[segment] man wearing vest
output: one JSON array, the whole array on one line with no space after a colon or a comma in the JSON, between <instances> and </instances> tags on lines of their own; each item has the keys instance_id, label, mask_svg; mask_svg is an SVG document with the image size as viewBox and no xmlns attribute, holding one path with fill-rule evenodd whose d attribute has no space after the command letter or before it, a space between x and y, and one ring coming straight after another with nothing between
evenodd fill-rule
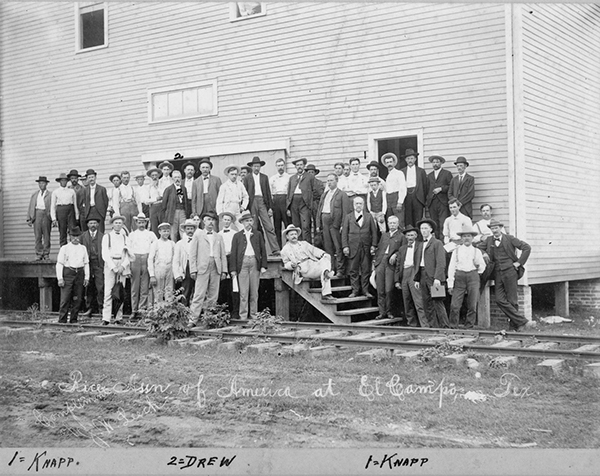
<instances>
[{"instance_id":1,"label":"man wearing vest","mask_svg":"<svg viewBox=\"0 0 600 476\"><path fill-rule=\"evenodd\" d=\"M181 289L181 294L185 299L184 304L190 306L195 284L190 274L189 257L192 238L197 228L195 222L191 219L186 219L183 225L184 232L181 239L175 245L175 253L172 266L173 270L173 277L175 281L175 289Z\"/></svg>"},{"instance_id":2,"label":"man wearing vest","mask_svg":"<svg viewBox=\"0 0 600 476\"><path fill-rule=\"evenodd\" d=\"M301 239L312 244L311 228L312 212L313 205L314 187L314 176L305 172L307 162L307 158L299 158L292 162L296 167L297 173L290 178L286 203L288 211L287 213L295 227L302 229Z\"/></svg>"},{"instance_id":3,"label":"man wearing vest","mask_svg":"<svg viewBox=\"0 0 600 476\"><path fill-rule=\"evenodd\" d=\"M428 174L428 193L426 203L431 218L436 224L436 238L442 239L441 231L445 221L449 217L448 200L448 194L450 183L452 179L452 173L441 166L445 163L444 157L437 155L429 156L429 161L433 167L433 171Z\"/></svg>"},{"instance_id":4,"label":"man wearing vest","mask_svg":"<svg viewBox=\"0 0 600 476\"><path fill-rule=\"evenodd\" d=\"M81 235L81 243L87 250L89 258L89 264L90 270L89 283L85 291L85 298L86 310L81 316L88 317L92 315L94 306L94 299L97 303L97 312L102 312L104 296L104 262L102 258L102 241L104 234L99 231L99 221L95 218L89 218L87 221L87 231Z\"/></svg>"},{"instance_id":5,"label":"man wearing vest","mask_svg":"<svg viewBox=\"0 0 600 476\"><path fill-rule=\"evenodd\" d=\"M48 259L51 243L50 238L52 222L50 213L51 207L51 193L47 190L48 180L45 176L40 176L36 181L40 189L31 196L28 210L27 221L28 226L33 227L35 239L35 250L38 260Z\"/></svg>"}]
</instances>

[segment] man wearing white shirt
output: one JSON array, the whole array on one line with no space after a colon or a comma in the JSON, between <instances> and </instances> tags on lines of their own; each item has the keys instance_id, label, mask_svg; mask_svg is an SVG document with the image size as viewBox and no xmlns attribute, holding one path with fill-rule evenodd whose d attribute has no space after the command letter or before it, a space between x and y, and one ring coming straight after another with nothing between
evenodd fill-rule
<instances>
[{"instance_id":1,"label":"man wearing white shirt","mask_svg":"<svg viewBox=\"0 0 600 476\"><path fill-rule=\"evenodd\" d=\"M137 214L143 213L147 217L149 217L149 207L148 203L149 197L148 187L145 183L146 173L140 173L135 176L135 178L138 186L134 188L134 192L135 200L137 207Z\"/></svg>"},{"instance_id":2,"label":"man wearing white shirt","mask_svg":"<svg viewBox=\"0 0 600 476\"><path fill-rule=\"evenodd\" d=\"M404 221L406 225L414 225L423 218L427 195L429 186L426 172L416 164L417 158L419 154L412 149L406 149L404 157L407 166L400 171L405 175L407 193L404 202Z\"/></svg>"},{"instance_id":3,"label":"man wearing white shirt","mask_svg":"<svg viewBox=\"0 0 600 476\"><path fill-rule=\"evenodd\" d=\"M348 190L348 176L350 172L350 168L349 164L345 164L341 162L339 162L334 165L334 171L338 178L338 188L346 193Z\"/></svg>"},{"instance_id":4,"label":"man wearing white shirt","mask_svg":"<svg viewBox=\"0 0 600 476\"><path fill-rule=\"evenodd\" d=\"M194 289L194 281L191 277L189 263L189 256L192 238L197 228L195 222L191 219L186 219L182 227L184 232L181 239L175 245L175 252L173 260L173 277L175 281L175 289L181 289L181 294L185 299L184 303L189 306Z\"/></svg>"},{"instance_id":5,"label":"man wearing white shirt","mask_svg":"<svg viewBox=\"0 0 600 476\"><path fill-rule=\"evenodd\" d=\"M406 195L406 181L403 173L395 167L399 161L395 154L391 153L387 153L382 156L381 161L388 170L388 174L386 180L386 200L387 204L386 219L393 215L397 217L399 221L399 227L401 231L404 227L404 220L403 205Z\"/></svg>"},{"instance_id":6,"label":"man wearing white shirt","mask_svg":"<svg viewBox=\"0 0 600 476\"><path fill-rule=\"evenodd\" d=\"M138 213L134 190L130 184L130 175L129 171L121 171L121 184L119 188L119 214L125 217L125 225L128 231L132 231L134 226L133 219Z\"/></svg>"},{"instance_id":7,"label":"man wearing white shirt","mask_svg":"<svg viewBox=\"0 0 600 476\"><path fill-rule=\"evenodd\" d=\"M147 229L148 220L144 214L140 213L135 217L136 230L131 233L128 238L130 253L135 256L135 260L131 263L131 294L132 314L135 319L138 315L138 310L147 308L149 304L150 282L150 277L148 269L148 259L152 245L157 239L155 234Z\"/></svg>"},{"instance_id":8,"label":"man wearing white shirt","mask_svg":"<svg viewBox=\"0 0 600 476\"><path fill-rule=\"evenodd\" d=\"M51 202L51 217L53 226L58 226L59 232L59 244L62 246L67 244L67 234L69 229L74 227L79 219L79 210L77 206L76 192L73 189L67 188L68 178L66 174L62 173L56 180L61 186L52 193Z\"/></svg>"},{"instance_id":9,"label":"man wearing white shirt","mask_svg":"<svg viewBox=\"0 0 600 476\"><path fill-rule=\"evenodd\" d=\"M47 259L50 251L51 242L50 239L52 222L50 213L51 205L51 194L47 189L48 179L44 176L40 176L37 180L39 190L33 193L31 197L28 209L27 222L28 226L33 227L35 240L35 251L37 256L37 260Z\"/></svg>"},{"instance_id":10,"label":"man wearing white shirt","mask_svg":"<svg viewBox=\"0 0 600 476\"><path fill-rule=\"evenodd\" d=\"M195 179L195 165L191 162L187 162L183 167L184 178L183 183L187 193L187 197L191 205L192 202L192 195L193 187Z\"/></svg>"},{"instance_id":11,"label":"man wearing white shirt","mask_svg":"<svg viewBox=\"0 0 600 476\"><path fill-rule=\"evenodd\" d=\"M113 289L115 283L119 282L124 286L126 278L130 276L130 260L128 254L128 242L127 237L123 229L124 219L122 216L114 215L111 221L113 229L102 237L102 257L105 264L104 275L105 279L104 286L104 302L102 314L103 325L110 325L112 311ZM123 313L122 306L122 302L116 311L115 320L117 323L121 322Z\"/></svg>"},{"instance_id":12,"label":"man wearing white shirt","mask_svg":"<svg viewBox=\"0 0 600 476\"><path fill-rule=\"evenodd\" d=\"M456 199L450 199L449 204L450 216L445 221L443 230L445 249L448 253L452 252L461 244L462 240L459 232L465 229L472 229L472 223L470 218L460 213L461 203Z\"/></svg>"},{"instance_id":13,"label":"man wearing white shirt","mask_svg":"<svg viewBox=\"0 0 600 476\"><path fill-rule=\"evenodd\" d=\"M289 222L289 218L287 215L286 200L288 187L291 175L285 172L285 160L282 158L278 158L276 162L277 173L271 176L269 183L273 200L273 219L276 237L280 248L282 247L282 229L288 226Z\"/></svg>"},{"instance_id":14,"label":"man wearing white shirt","mask_svg":"<svg viewBox=\"0 0 600 476\"><path fill-rule=\"evenodd\" d=\"M162 197L166 188L173 184L173 179L171 175L174 168L172 164L166 161L164 161L158 165L158 169L162 172L162 176L160 177L158 187Z\"/></svg>"},{"instance_id":15,"label":"man wearing white shirt","mask_svg":"<svg viewBox=\"0 0 600 476\"><path fill-rule=\"evenodd\" d=\"M147 189L147 201L146 203L149 207L150 230L158 237L158 226L162 220L162 194L159 185L159 180L163 173L157 168L152 168L147 171L147 175L150 177L151 181Z\"/></svg>"},{"instance_id":16,"label":"man wearing white shirt","mask_svg":"<svg viewBox=\"0 0 600 476\"><path fill-rule=\"evenodd\" d=\"M173 273L172 266L174 255L174 243L169 237L171 230L171 225L166 222L162 222L158 227L160 238L151 244L148 260L148 272L150 276L150 283L153 289L154 304L170 300L172 297L174 288L173 281Z\"/></svg>"},{"instance_id":17,"label":"man wearing white shirt","mask_svg":"<svg viewBox=\"0 0 600 476\"><path fill-rule=\"evenodd\" d=\"M109 192L109 203L108 212L111 217L115 215L121 215L120 210L120 187L122 182L120 174L113 174L109 176L109 181L113 184L114 188ZM128 231L132 230L126 227Z\"/></svg>"},{"instance_id":18,"label":"man wearing white shirt","mask_svg":"<svg viewBox=\"0 0 600 476\"><path fill-rule=\"evenodd\" d=\"M351 198L358 196L362 197L365 204L368 191L368 177L359 172L360 164L360 160L357 158L350 158L350 168L351 170L347 180L347 195Z\"/></svg>"},{"instance_id":19,"label":"man wearing white shirt","mask_svg":"<svg viewBox=\"0 0 600 476\"><path fill-rule=\"evenodd\" d=\"M482 219L474 224L475 229L478 233L473 239L473 243L479 243L484 241L493 234L490 228L490 224L492 220L492 213L493 207L489 204L485 203L480 206L480 211ZM502 228L502 233L506 234L505 228Z\"/></svg>"},{"instance_id":20,"label":"man wearing white shirt","mask_svg":"<svg viewBox=\"0 0 600 476\"><path fill-rule=\"evenodd\" d=\"M237 218L230 212L224 212L219 215L219 221L221 230L218 232L223 239L225 249L228 271L231 272L232 268L232 258L231 254L233 238L237 231L232 228ZM233 288L233 283L230 275L228 275L228 279L222 280L220 285L219 296L219 302L228 304L231 317L234 319L239 319L239 288L235 292Z\"/></svg>"},{"instance_id":21,"label":"man wearing white shirt","mask_svg":"<svg viewBox=\"0 0 600 476\"><path fill-rule=\"evenodd\" d=\"M76 323L78 319L78 315L82 301L84 288L88 284L90 275L89 260L87 249L80 244L81 229L78 226L70 230L71 242L61 247L57 257L56 270L58 285L61 289L61 295L59 313L59 323L67 323L67 315L70 310L70 323Z\"/></svg>"}]
</instances>

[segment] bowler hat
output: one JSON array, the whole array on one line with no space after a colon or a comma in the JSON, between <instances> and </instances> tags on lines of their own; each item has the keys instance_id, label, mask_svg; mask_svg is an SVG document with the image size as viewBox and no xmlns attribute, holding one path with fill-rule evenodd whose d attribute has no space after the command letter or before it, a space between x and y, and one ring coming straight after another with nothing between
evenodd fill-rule
<instances>
[{"instance_id":1,"label":"bowler hat","mask_svg":"<svg viewBox=\"0 0 600 476\"><path fill-rule=\"evenodd\" d=\"M465 157L461 156L459 156L454 163L455 165L462 164L460 163L467 165L465 166L469 166L469 162L467 161Z\"/></svg>"},{"instance_id":2,"label":"bowler hat","mask_svg":"<svg viewBox=\"0 0 600 476\"><path fill-rule=\"evenodd\" d=\"M246 220L251 219L253 218L251 212L247 210L240 215L239 222L242 222Z\"/></svg>"},{"instance_id":3,"label":"bowler hat","mask_svg":"<svg viewBox=\"0 0 600 476\"><path fill-rule=\"evenodd\" d=\"M207 158L204 159L203 159L198 163L198 167L204 163L207 163L210 167L211 171L213 167L213 166L212 162Z\"/></svg>"},{"instance_id":4,"label":"bowler hat","mask_svg":"<svg viewBox=\"0 0 600 476\"><path fill-rule=\"evenodd\" d=\"M77 225L69 230L69 234L72 236L79 236L82 234L81 230Z\"/></svg>"},{"instance_id":5,"label":"bowler hat","mask_svg":"<svg viewBox=\"0 0 600 476\"><path fill-rule=\"evenodd\" d=\"M202 221L205 217L209 217L215 220L217 220L218 219L215 213L211 211L207 211L209 212L206 212L201 215L201 217Z\"/></svg>"},{"instance_id":6,"label":"bowler hat","mask_svg":"<svg viewBox=\"0 0 600 476\"><path fill-rule=\"evenodd\" d=\"M251 162L248 162L247 165L251 167L256 164L260 164L258 165L263 166L267 163L266 162L261 160L258 156L254 156Z\"/></svg>"},{"instance_id":7,"label":"bowler hat","mask_svg":"<svg viewBox=\"0 0 600 476\"><path fill-rule=\"evenodd\" d=\"M67 175L65 173L61 173L58 178L54 179L57 181L55 182L60 182L62 180L69 180Z\"/></svg>"},{"instance_id":8,"label":"bowler hat","mask_svg":"<svg viewBox=\"0 0 600 476\"><path fill-rule=\"evenodd\" d=\"M315 175L318 175L320 172L320 170L316 168L314 164L310 164L306 166L305 170L308 171L314 171Z\"/></svg>"},{"instance_id":9,"label":"bowler hat","mask_svg":"<svg viewBox=\"0 0 600 476\"><path fill-rule=\"evenodd\" d=\"M163 174L162 171L155 167L151 168L146 172L146 175L150 177L153 171L154 173L154 171L158 172L159 176L159 178L161 178Z\"/></svg>"},{"instance_id":10,"label":"bowler hat","mask_svg":"<svg viewBox=\"0 0 600 476\"><path fill-rule=\"evenodd\" d=\"M124 223L126 218L120 215L114 215L111 219L111 224L115 222L118 219L122 220Z\"/></svg>"},{"instance_id":11,"label":"bowler hat","mask_svg":"<svg viewBox=\"0 0 600 476\"><path fill-rule=\"evenodd\" d=\"M394 153L388 152L381 157L381 163L385 164L385 160L388 158L392 158L394 167L396 166L398 162L398 158L397 157Z\"/></svg>"},{"instance_id":12,"label":"bowler hat","mask_svg":"<svg viewBox=\"0 0 600 476\"><path fill-rule=\"evenodd\" d=\"M493 218L488 226L491 230L491 228L496 226L503 227L504 225L503 223Z\"/></svg>"},{"instance_id":13,"label":"bowler hat","mask_svg":"<svg viewBox=\"0 0 600 476\"><path fill-rule=\"evenodd\" d=\"M39 178L34 182L44 182L48 183L49 181L46 176L39 176Z\"/></svg>"},{"instance_id":14,"label":"bowler hat","mask_svg":"<svg viewBox=\"0 0 600 476\"><path fill-rule=\"evenodd\" d=\"M307 159L305 158L299 158L292 161L292 164L295 165L299 162L300 162L301 160L306 167L307 161Z\"/></svg>"},{"instance_id":15,"label":"bowler hat","mask_svg":"<svg viewBox=\"0 0 600 476\"><path fill-rule=\"evenodd\" d=\"M436 224L433 220L428 219L424 219L417 222L417 226L419 229L421 225L426 223L430 225L431 226L433 230L435 230L437 225Z\"/></svg>"},{"instance_id":16,"label":"bowler hat","mask_svg":"<svg viewBox=\"0 0 600 476\"><path fill-rule=\"evenodd\" d=\"M283 232L283 233L287 238L287 234L292 231L296 231L297 233L301 233L301 229L297 227L292 224L289 224L285 229Z\"/></svg>"},{"instance_id":17,"label":"bowler hat","mask_svg":"<svg viewBox=\"0 0 600 476\"><path fill-rule=\"evenodd\" d=\"M227 176L233 168L234 169L238 172L238 174L240 173L240 169L238 166L234 165L230 165L226 167L224 171L224 172Z\"/></svg>"},{"instance_id":18,"label":"bowler hat","mask_svg":"<svg viewBox=\"0 0 600 476\"><path fill-rule=\"evenodd\" d=\"M223 216L229 216L231 219L233 224L236 220L236 216L232 213L227 211L225 211L220 214L219 215L219 219L222 219Z\"/></svg>"},{"instance_id":19,"label":"bowler hat","mask_svg":"<svg viewBox=\"0 0 600 476\"><path fill-rule=\"evenodd\" d=\"M367 169L368 169L373 166L378 168L379 170L380 165L377 161L373 160L367 165Z\"/></svg>"},{"instance_id":20,"label":"bowler hat","mask_svg":"<svg viewBox=\"0 0 600 476\"><path fill-rule=\"evenodd\" d=\"M158 168L162 170L163 167L167 167L171 169L169 170L173 171L174 167L173 166L170 162L166 161L164 161L158 165Z\"/></svg>"},{"instance_id":21,"label":"bowler hat","mask_svg":"<svg viewBox=\"0 0 600 476\"><path fill-rule=\"evenodd\" d=\"M194 167L194 169L196 168L194 164L194 163L187 161L189 162L187 162L182 166L182 170L186 170L184 169L188 166L190 166Z\"/></svg>"},{"instance_id":22,"label":"bowler hat","mask_svg":"<svg viewBox=\"0 0 600 476\"><path fill-rule=\"evenodd\" d=\"M81 176L76 169L72 169L67 175L68 179L69 178L72 176L81 177Z\"/></svg>"},{"instance_id":23,"label":"bowler hat","mask_svg":"<svg viewBox=\"0 0 600 476\"><path fill-rule=\"evenodd\" d=\"M111 176L110 174L109 181L112 182L114 178L117 178L121 179L121 178L120 174L112 174Z\"/></svg>"},{"instance_id":24,"label":"bowler hat","mask_svg":"<svg viewBox=\"0 0 600 476\"><path fill-rule=\"evenodd\" d=\"M403 158L406 158L410 156L418 157L419 154L418 153L414 151L415 150L410 148L405 150L405 155L404 153Z\"/></svg>"},{"instance_id":25,"label":"bowler hat","mask_svg":"<svg viewBox=\"0 0 600 476\"><path fill-rule=\"evenodd\" d=\"M434 159L439 159L442 164L446 162L445 158L441 157L443 156L435 155L433 155L428 158L429 162L432 163Z\"/></svg>"},{"instance_id":26,"label":"bowler hat","mask_svg":"<svg viewBox=\"0 0 600 476\"><path fill-rule=\"evenodd\" d=\"M419 231L419 230L413 226L411 225L410 225L403 230L403 234L407 234L409 232L416 232L418 235Z\"/></svg>"},{"instance_id":27,"label":"bowler hat","mask_svg":"<svg viewBox=\"0 0 600 476\"><path fill-rule=\"evenodd\" d=\"M85 177L88 177L90 175L97 175L96 171L93 169L88 169L85 174Z\"/></svg>"},{"instance_id":28,"label":"bowler hat","mask_svg":"<svg viewBox=\"0 0 600 476\"><path fill-rule=\"evenodd\" d=\"M162 228L168 228L170 231L171 226L170 224L166 222L163 222L159 224L157 228L159 231Z\"/></svg>"}]
</instances>

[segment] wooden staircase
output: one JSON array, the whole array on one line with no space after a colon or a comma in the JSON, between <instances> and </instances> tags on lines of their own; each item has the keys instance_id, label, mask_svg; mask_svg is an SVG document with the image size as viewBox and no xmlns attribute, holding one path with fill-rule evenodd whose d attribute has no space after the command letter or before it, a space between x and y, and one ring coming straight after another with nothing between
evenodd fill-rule
<instances>
[{"instance_id":1,"label":"wooden staircase","mask_svg":"<svg viewBox=\"0 0 600 476\"><path fill-rule=\"evenodd\" d=\"M349 278L345 278L341 279L337 278L332 279L332 292L334 299L323 300L321 294L321 284L319 280L304 280L299 284L294 284L293 279L293 275L291 271L281 270L281 279L288 287L297 293L328 319L332 322L338 324L349 324L356 322L374 319L378 314L378 308L376 305L376 296L372 299L362 296L350 298L351 288L349 284Z\"/></svg>"}]
</instances>

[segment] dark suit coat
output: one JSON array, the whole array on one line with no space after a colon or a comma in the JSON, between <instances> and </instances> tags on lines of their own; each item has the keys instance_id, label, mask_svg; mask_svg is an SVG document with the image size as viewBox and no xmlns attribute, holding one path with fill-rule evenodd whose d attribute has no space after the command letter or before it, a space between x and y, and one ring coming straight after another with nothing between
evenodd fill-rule
<instances>
[{"instance_id":1,"label":"dark suit coat","mask_svg":"<svg viewBox=\"0 0 600 476\"><path fill-rule=\"evenodd\" d=\"M192 205L191 203L192 214L197 214L201 215L205 212L210 211L216 212L216 203L218 194L221 184L221 179L211 174L209 180L208 191L205 201L204 187L202 175L194 181L192 189Z\"/></svg>"},{"instance_id":2,"label":"dark suit coat","mask_svg":"<svg viewBox=\"0 0 600 476\"><path fill-rule=\"evenodd\" d=\"M31 197L28 209L28 215L27 219L32 223L36 222L35 221L37 198L40 191L39 188ZM44 197L45 211L47 215L47 219L51 221L51 199L52 193L46 189L46 193Z\"/></svg>"},{"instance_id":3,"label":"dark suit coat","mask_svg":"<svg viewBox=\"0 0 600 476\"><path fill-rule=\"evenodd\" d=\"M230 253L231 267L230 272L235 272L239 274L242 268L243 260L247 245L244 229L234 235L232 240L231 255ZM263 235L260 231L252 231L250 239L256 258L258 268L267 268L267 257Z\"/></svg>"},{"instance_id":4,"label":"dark suit coat","mask_svg":"<svg viewBox=\"0 0 600 476\"><path fill-rule=\"evenodd\" d=\"M267 209L273 209L273 203L272 196L269 183L269 179L267 175L260 173L260 178L259 178L261 189L263 199ZM244 179L243 183L246 189L249 196L249 201L247 209L250 210L252 206L255 195L255 184L253 174L248 173Z\"/></svg>"},{"instance_id":5,"label":"dark suit coat","mask_svg":"<svg viewBox=\"0 0 600 476\"><path fill-rule=\"evenodd\" d=\"M96 184L95 196L94 197L96 210L98 211L103 221L106 217L107 211L109 204L109 200L106 188L98 184ZM90 186L88 185L84 187L83 195L83 199L81 203L81 211L83 214L84 222L87 218L90 210L91 205Z\"/></svg>"},{"instance_id":6,"label":"dark suit coat","mask_svg":"<svg viewBox=\"0 0 600 476\"><path fill-rule=\"evenodd\" d=\"M344 217L352 210L350 199L345 192L338 188L336 188L330 203L330 211L333 229L341 229ZM323 228L322 219L322 212L324 204L324 200L326 193L324 192L321 197L318 208L317 220L318 220L317 226L321 229ZM325 191L329 191L328 187Z\"/></svg>"},{"instance_id":7,"label":"dark suit coat","mask_svg":"<svg viewBox=\"0 0 600 476\"><path fill-rule=\"evenodd\" d=\"M363 209L363 222L362 227L358 225L353 211L345 216L342 228L342 247L351 249L349 258L353 259L361 247L375 247L377 244L377 225L369 212Z\"/></svg>"},{"instance_id":8,"label":"dark suit coat","mask_svg":"<svg viewBox=\"0 0 600 476\"><path fill-rule=\"evenodd\" d=\"M96 243L96 249L98 254L98 258L100 266L104 267L104 261L102 257L102 239L104 234L97 230L95 239ZM81 234L81 244L86 247L90 261L92 256L91 252L92 242L91 234L89 230Z\"/></svg>"},{"instance_id":9,"label":"dark suit coat","mask_svg":"<svg viewBox=\"0 0 600 476\"><path fill-rule=\"evenodd\" d=\"M428 194L428 182L427 175L425 170L415 165L416 169L416 186L414 192L418 201L425 207L426 202L426 198ZM401 170L406 178L407 174L407 166Z\"/></svg>"},{"instance_id":10,"label":"dark suit coat","mask_svg":"<svg viewBox=\"0 0 600 476\"><path fill-rule=\"evenodd\" d=\"M511 235L503 234L502 237L501 243L512 262L519 262L523 266L527 261L531 252L531 248L529 244ZM492 262L494 261L495 239L493 236L488 236L486 240L479 243L477 247L488 254ZM521 255L517 259L516 249L521 250Z\"/></svg>"},{"instance_id":11,"label":"dark suit coat","mask_svg":"<svg viewBox=\"0 0 600 476\"><path fill-rule=\"evenodd\" d=\"M444 207L448 207L448 194L450 183L452 179L452 173L448 170L441 168L436 181L434 172L429 173L427 177L428 179L428 193L426 206L429 208L434 200L438 200ZM433 193L433 189L441 187L441 191L436 194Z\"/></svg>"},{"instance_id":12,"label":"dark suit coat","mask_svg":"<svg viewBox=\"0 0 600 476\"><path fill-rule=\"evenodd\" d=\"M424 260L426 280L429 285L433 284L434 279L438 279L441 283L446 281L446 253L442 242L433 236L428 239L431 241L424 250L424 242L419 242L419 247L415 249L414 258L414 262L415 270L419 270L422 254L424 251L425 256ZM415 277L418 277L418 272Z\"/></svg>"},{"instance_id":13,"label":"dark suit coat","mask_svg":"<svg viewBox=\"0 0 600 476\"><path fill-rule=\"evenodd\" d=\"M394 283L402 283L404 268L404 260L405 262L408 247L408 243L406 240L403 245L401 245L397 253L395 269L394 278ZM413 245L414 249L414 253L413 256L417 254L420 256L420 251L418 248L422 243L415 241ZM414 267L414 262L412 268L415 273L419 269Z\"/></svg>"},{"instance_id":14,"label":"dark suit coat","mask_svg":"<svg viewBox=\"0 0 600 476\"><path fill-rule=\"evenodd\" d=\"M390 238L390 232L385 232L383 233L379 242L375 257L375 265L376 267L380 265L383 259L385 252L389 244L388 260L387 265L391 267L392 265L389 264L389 258L393 255L398 252L399 248L406 243L406 238L403 233L399 230L397 230L393 237Z\"/></svg>"},{"instance_id":15,"label":"dark suit coat","mask_svg":"<svg viewBox=\"0 0 600 476\"><path fill-rule=\"evenodd\" d=\"M313 204L314 189L315 189L314 183L315 177L305 171L300 180L300 188L302 196L308 208L312 210ZM288 210L292 202L293 195L299 179L298 174L295 174L290 177L286 202L286 206Z\"/></svg>"},{"instance_id":16,"label":"dark suit coat","mask_svg":"<svg viewBox=\"0 0 600 476\"><path fill-rule=\"evenodd\" d=\"M315 204L319 203L320 199L321 199L323 194L327 187L326 186L322 181L316 178L314 180L314 186L313 201Z\"/></svg>"},{"instance_id":17,"label":"dark suit coat","mask_svg":"<svg viewBox=\"0 0 600 476\"><path fill-rule=\"evenodd\" d=\"M465 177L462 184L459 185L459 176L455 175L451 180L448 192L448 198L451 199L455 198L459 200L463 206L467 205L466 211L468 211L468 215L472 217L472 205L471 203L474 197L475 191L475 181L474 177L465 172Z\"/></svg>"},{"instance_id":18,"label":"dark suit coat","mask_svg":"<svg viewBox=\"0 0 600 476\"><path fill-rule=\"evenodd\" d=\"M164 221L173 224L177 202L177 197L176 186L173 184L165 189L162 202L162 209ZM183 192L183 205L186 218L190 217L191 211L191 204L187 197L187 191L184 185L182 183L181 188Z\"/></svg>"}]
</instances>

